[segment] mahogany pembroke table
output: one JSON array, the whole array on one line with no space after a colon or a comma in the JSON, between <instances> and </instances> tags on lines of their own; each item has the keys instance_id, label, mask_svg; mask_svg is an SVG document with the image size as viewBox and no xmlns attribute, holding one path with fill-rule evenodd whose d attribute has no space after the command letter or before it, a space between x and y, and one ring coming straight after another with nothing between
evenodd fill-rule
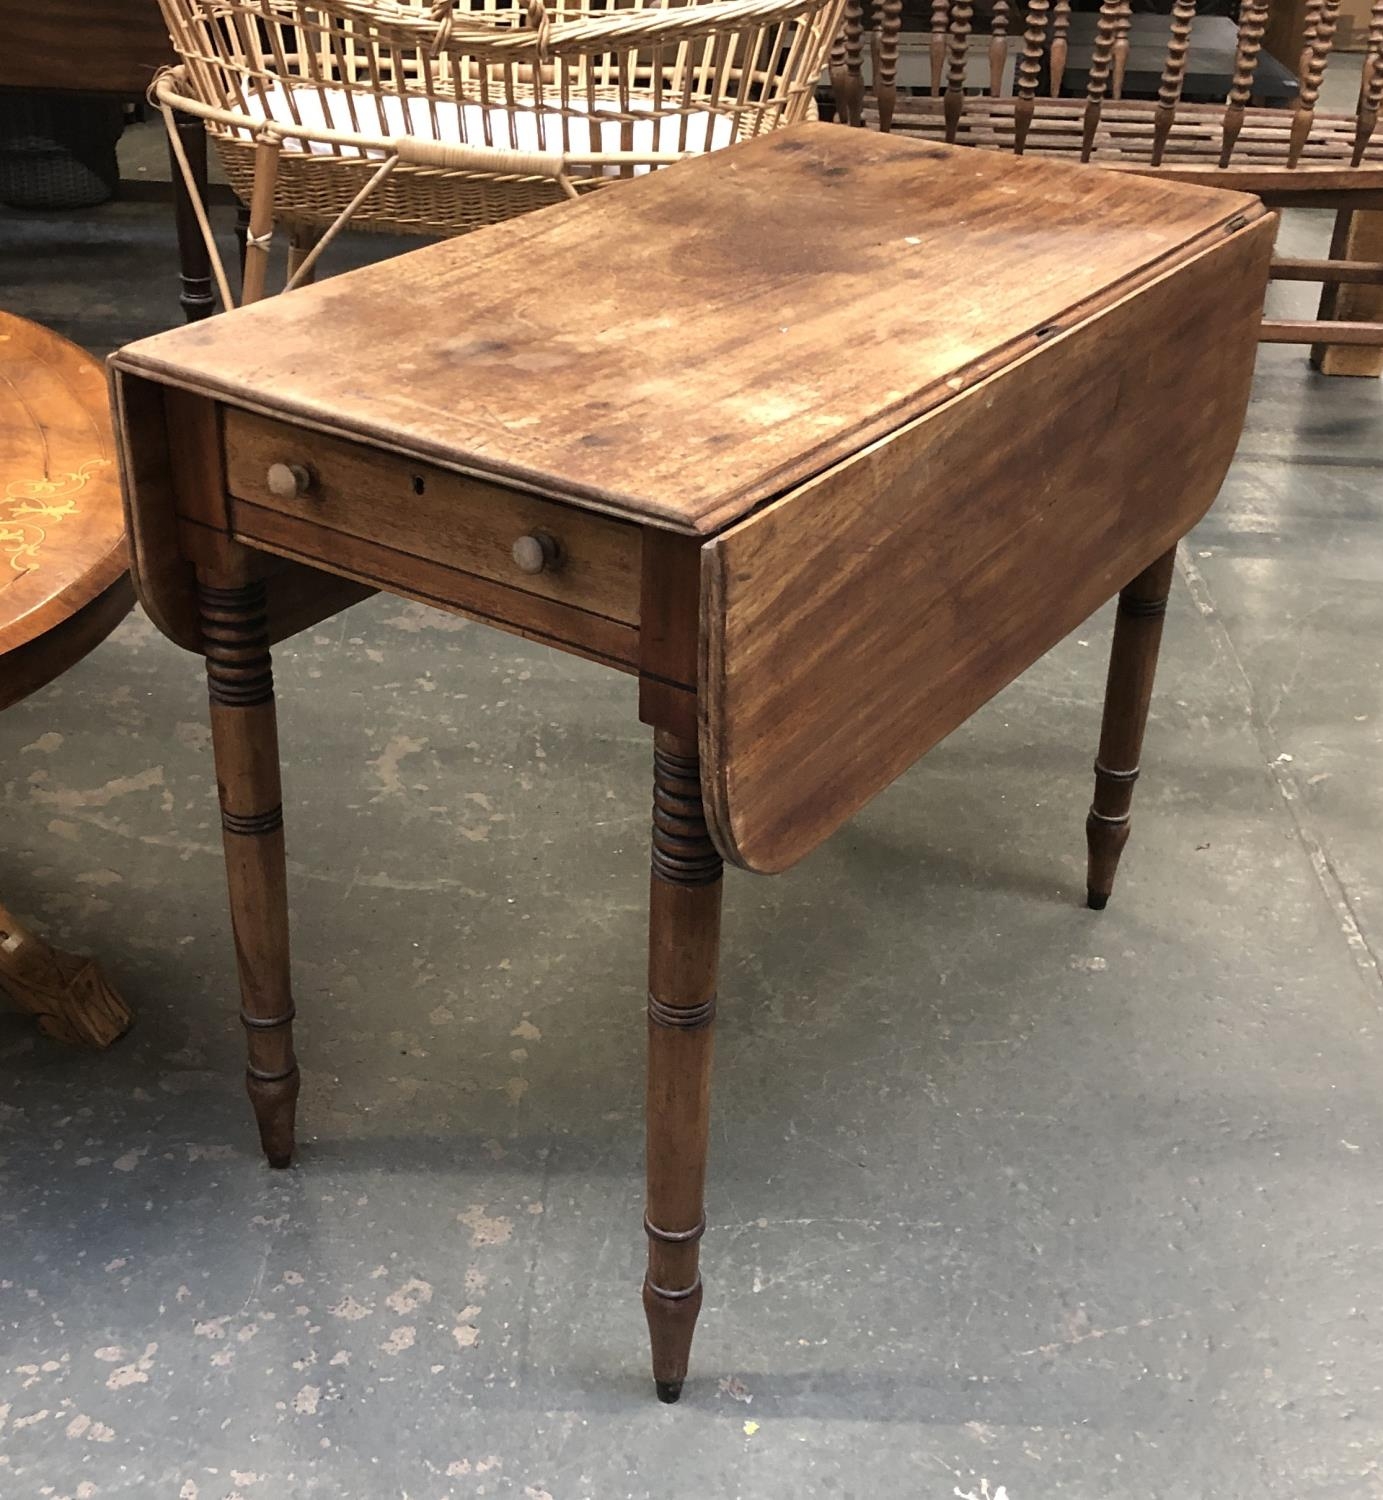
<instances>
[{"instance_id":1,"label":"mahogany pembroke table","mask_svg":"<svg viewBox=\"0 0 1383 1500\"><path fill-rule=\"evenodd\" d=\"M647 1311L658 1395L677 1399L696 1321L723 860L765 874L790 867L1116 592L1120 595L1090 829L1090 904L1106 901L1123 841L1176 544L1212 503L1235 448L1247 398L1273 233L1273 217L1249 197L813 124L777 133L621 186L130 345L112 359L135 577L143 606L172 641L204 655L253 1106L269 1163L289 1164L299 1075L295 1057L271 644L380 588L461 613L629 673L654 740L647 1076Z\"/></svg>"}]
</instances>

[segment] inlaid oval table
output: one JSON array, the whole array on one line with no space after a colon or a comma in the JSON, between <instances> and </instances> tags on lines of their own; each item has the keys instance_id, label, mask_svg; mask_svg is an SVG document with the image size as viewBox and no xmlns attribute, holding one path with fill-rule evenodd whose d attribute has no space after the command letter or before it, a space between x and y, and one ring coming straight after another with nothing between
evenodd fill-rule
<instances>
[{"instance_id":1,"label":"inlaid oval table","mask_svg":"<svg viewBox=\"0 0 1383 1500\"><path fill-rule=\"evenodd\" d=\"M136 578L143 605L169 637L205 657L252 1099L268 1161L289 1164L299 1079L293 1044L283 826L270 645L370 589L387 589L586 656L637 679L639 716L654 729L647 1093L647 1310L658 1396L679 1395L702 1293L699 1269L723 861L766 874L790 867L1104 602L1121 596L1089 834L1089 902L1104 904L1124 839L1175 545L1212 503L1236 446L1247 400L1274 225L1254 198L827 126L804 124L612 189L135 344L113 357Z\"/></svg>"},{"instance_id":2,"label":"inlaid oval table","mask_svg":"<svg viewBox=\"0 0 1383 1500\"><path fill-rule=\"evenodd\" d=\"M0 310L0 711L52 681L103 641L134 605L104 372L99 360L47 329ZM34 1013L43 1032L63 1041L101 1048L117 1038L130 1026L130 1012L92 960L53 948L0 903L0 987L22 1008Z\"/></svg>"}]
</instances>

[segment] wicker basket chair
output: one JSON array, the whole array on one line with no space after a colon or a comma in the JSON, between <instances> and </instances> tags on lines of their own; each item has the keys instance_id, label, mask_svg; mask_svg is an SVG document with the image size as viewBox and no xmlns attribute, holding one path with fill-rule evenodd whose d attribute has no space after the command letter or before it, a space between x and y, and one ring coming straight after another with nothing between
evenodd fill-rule
<instances>
[{"instance_id":1,"label":"wicker basket chair","mask_svg":"<svg viewBox=\"0 0 1383 1500\"><path fill-rule=\"evenodd\" d=\"M511 217L803 119L814 109L814 89L845 0L635 0L435 0L159 0L180 64L157 78L151 95L169 125L170 143L190 189L197 185L175 119L203 121L233 189L250 210L243 299L261 296L274 223L291 230L290 287L310 277L319 252L343 226L448 236ZM199 200L194 206L227 306L232 296Z\"/></svg>"},{"instance_id":2,"label":"wicker basket chair","mask_svg":"<svg viewBox=\"0 0 1383 1500\"><path fill-rule=\"evenodd\" d=\"M1231 88L1221 105L1183 102L1188 50L1197 20L1197 0L1176 0L1167 21L1167 41L1156 100L1123 98L1132 9L1129 0L1102 0L1082 97L1063 97L1071 13L1070 0L994 0L987 93L966 93L965 80L974 16L973 0L931 0L930 94L899 97L896 83L902 0L877 0L873 40L874 95L867 103L861 69L863 14L861 0L849 0L832 59L833 90L841 119L861 125L869 103L880 128L973 146L1088 162L1111 169L1252 192L1274 207L1334 208L1336 228L1328 258L1276 260L1274 277L1325 284L1317 321L1266 321L1260 336L1264 341L1314 344L1313 361L1331 373L1378 374L1383 344L1383 143L1376 126L1383 99L1383 0L1374 0L1363 59L1336 58L1335 66L1352 65L1358 80L1353 113L1328 112L1317 107L1336 34L1339 0L1308 0L1298 90L1294 108L1254 107L1254 77L1269 17L1268 0L1241 0ZM1009 34L1022 39L1010 92L1003 91Z\"/></svg>"}]
</instances>

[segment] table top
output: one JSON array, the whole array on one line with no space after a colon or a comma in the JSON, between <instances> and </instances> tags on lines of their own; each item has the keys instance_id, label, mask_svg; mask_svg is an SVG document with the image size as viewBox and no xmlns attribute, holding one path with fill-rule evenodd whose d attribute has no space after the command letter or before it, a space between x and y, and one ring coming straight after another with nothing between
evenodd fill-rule
<instances>
[{"instance_id":1,"label":"table top","mask_svg":"<svg viewBox=\"0 0 1383 1500\"><path fill-rule=\"evenodd\" d=\"M299 423L670 530L711 534L964 390L1224 234L1228 224L1263 212L1246 196L812 123L790 129L484 231L435 245L128 346L113 358L119 368Z\"/></svg>"}]
</instances>

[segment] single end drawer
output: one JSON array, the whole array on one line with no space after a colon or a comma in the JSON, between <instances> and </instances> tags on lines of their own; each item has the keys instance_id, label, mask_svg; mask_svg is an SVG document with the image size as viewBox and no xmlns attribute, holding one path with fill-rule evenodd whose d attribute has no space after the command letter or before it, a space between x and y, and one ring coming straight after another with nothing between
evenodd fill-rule
<instances>
[{"instance_id":1,"label":"single end drawer","mask_svg":"<svg viewBox=\"0 0 1383 1500\"><path fill-rule=\"evenodd\" d=\"M233 498L314 522L327 531L347 534L625 623L639 623L641 537L633 525L467 477L401 456L230 408L225 421L227 488Z\"/></svg>"}]
</instances>

